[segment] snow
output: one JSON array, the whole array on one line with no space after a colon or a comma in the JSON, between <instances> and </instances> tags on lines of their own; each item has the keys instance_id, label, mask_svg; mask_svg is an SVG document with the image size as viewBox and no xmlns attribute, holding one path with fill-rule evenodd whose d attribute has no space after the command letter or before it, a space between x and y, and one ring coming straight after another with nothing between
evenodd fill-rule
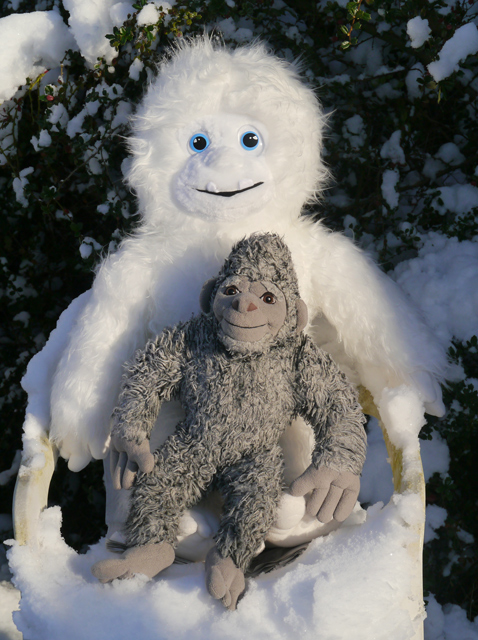
<instances>
[{"instance_id":1,"label":"snow","mask_svg":"<svg viewBox=\"0 0 478 640\"><path fill-rule=\"evenodd\" d=\"M387 454L377 421L372 419L369 426L369 446L360 499L371 504L366 512L358 508L337 532L314 541L300 559L287 568L248 581L248 589L236 612L228 612L208 595L204 583L204 565L200 563L172 567L150 582L141 576L101 586L90 574L91 564L108 555L103 539L85 555L79 555L65 544L60 535L61 511L59 507L48 508L41 515L37 539L28 547L14 543L8 555L16 586L22 591L21 610L14 613L15 624L32 640L83 639L99 640L105 637L148 639L188 638L193 632L196 639L235 638L273 638L288 640L299 633L304 639L334 640L338 638L404 640L413 637L414 624L408 607L413 604L421 620L424 614L419 601L407 600L414 574L414 563L406 547L418 541L414 527L421 523L423 508L420 497L415 493L394 494ZM423 406L413 390L404 387L383 393L380 408L393 442L412 454L418 447L417 433L423 421ZM23 385L29 392L30 402L25 435L37 441L44 431L41 422L34 423L33 412L46 415L48 400L42 394L51 373L35 368L35 358L29 366ZM86 302L86 298L75 302L62 316L44 354L53 364L75 316ZM447 456L441 451L441 468L447 470ZM42 464L42 451L29 451L37 456L37 467Z\"/></svg>"},{"instance_id":2,"label":"snow","mask_svg":"<svg viewBox=\"0 0 478 640\"><path fill-rule=\"evenodd\" d=\"M8 553L16 586L22 590L21 610L14 613L14 620L20 630L36 640L79 639L99 640L105 637L121 639L188 638L193 634L195 639L244 638L267 638L288 639L300 633L302 638L328 640L351 637L357 640L368 640L372 637L400 640L411 637L413 627L408 611L397 595L406 592L412 571L412 561L404 545L413 541L415 533L406 525L401 513L414 511L413 496L403 497L403 504L375 505L367 511L365 522L347 525L330 536L316 540L293 566L249 580L247 592L235 613L228 612L207 594L204 584L204 566L200 563L172 567L150 582L140 575L129 581L116 581L109 585L100 585L90 574L90 565L107 554L102 540L85 555L78 555L63 542L59 532L61 513L57 506L43 512L37 546L22 547L15 543Z\"/></svg>"},{"instance_id":3,"label":"snow","mask_svg":"<svg viewBox=\"0 0 478 640\"><path fill-rule=\"evenodd\" d=\"M5 580L0 580L0 637L3 640L22 640L22 635L15 626L13 621L12 612L18 610L19 597L19 593L9 581Z\"/></svg>"},{"instance_id":4,"label":"snow","mask_svg":"<svg viewBox=\"0 0 478 640\"><path fill-rule=\"evenodd\" d=\"M408 73L405 80L409 97L412 100L421 96L421 86L417 83L418 79L423 77L425 73L425 69L421 63L416 62L413 67Z\"/></svg>"},{"instance_id":5,"label":"snow","mask_svg":"<svg viewBox=\"0 0 478 640\"><path fill-rule=\"evenodd\" d=\"M405 155L403 150L400 144L401 136L401 130L396 130L392 135L389 140L384 143L382 147L380 152L380 156L385 159L390 159L393 163L398 164L404 165L406 163L405 159Z\"/></svg>"},{"instance_id":6,"label":"snow","mask_svg":"<svg viewBox=\"0 0 478 640\"><path fill-rule=\"evenodd\" d=\"M388 434L392 444L397 448L403 451L404 458L409 456L418 445L418 435L420 430L426 422L424 415L423 406L415 391L406 385L402 385L391 389L385 388L378 404L378 408L382 419L387 428Z\"/></svg>"},{"instance_id":7,"label":"snow","mask_svg":"<svg viewBox=\"0 0 478 640\"><path fill-rule=\"evenodd\" d=\"M380 502L387 504L392 496L394 489L392 471L387 458L388 457L385 443L381 429L377 420L373 417L368 424L367 452L367 456L362 473L361 484L359 499L361 503L367 504L374 504Z\"/></svg>"},{"instance_id":8,"label":"snow","mask_svg":"<svg viewBox=\"0 0 478 640\"><path fill-rule=\"evenodd\" d=\"M0 19L0 102L10 99L21 85L25 84L27 77L34 79L48 68L58 66L67 50L76 47L74 39L63 22L60 14L55 11L13 14Z\"/></svg>"},{"instance_id":9,"label":"snow","mask_svg":"<svg viewBox=\"0 0 478 640\"><path fill-rule=\"evenodd\" d=\"M343 126L342 131L343 136L349 139L351 146L356 148L364 145L366 137L365 127L363 119L360 115L356 114L350 118L345 121Z\"/></svg>"},{"instance_id":10,"label":"snow","mask_svg":"<svg viewBox=\"0 0 478 640\"><path fill-rule=\"evenodd\" d=\"M478 29L474 23L468 23L457 29L453 35L444 45L439 54L439 60L431 63L426 67L437 83L449 76L458 69L459 62L478 52Z\"/></svg>"},{"instance_id":11,"label":"snow","mask_svg":"<svg viewBox=\"0 0 478 640\"><path fill-rule=\"evenodd\" d=\"M28 207L28 201L24 193L24 188L28 185L28 181L27 176L34 172L34 167L29 167L20 171L18 178L14 178L13 183L13 188L15 193L16 199L23 207Z\"/></svg>"},{"instance_id":12,"label":"snow","mask_svg":"<svg viewBox=\"0 0 478 640\"><path fill-rule=\"evenodd\" d=\"M456 213L459 217L478 207L478 188L469 184L456 184L452 186L443 187L439 189L439 196L434 200L433 205L441 215L450 212Z\"/></svg>"},{"instance_id":13,"label":"snow","mask_svg":"<svg viewBox=\"0 0 478 640\"><path fill-rule=\"evenodd\" d=\"M432 593L427 598L428 603L427 607L428 617L425 621L425 640L478 640L478 617L473 623L467 619L465 611L456 605L447 605L442 609Z\"/></svg>"},{"instance_id":14,"label":"snow","mask_svg":"<svg viewBox=\"0 0 478 640\"><path fill-rule=\"evenodd\" d=\"M367 41L362 42L360 47L353 47L348 50L346 55L357 65L365 65L366 73L372 76L376 74L377 72L383 65L381 46L377 40L377 42Z\"/></svg>"},{"instance_id":15,"label":"snow","mask_svg":"<svg viewBox=\"0 0 478 640\"><path fill-rule=\"evenodd\" d=\"M51 145L52 140L50 135L47 130L42 130L38 139L36 136L32 136L31 142L35 149L35 151L39 151L40 149L45 148Z\"/></svg>"},{"instance_id":16,"label":"snow","mask_svg":"<svg viewBox=\"0 0 478 640\"><path fill-rule=\"evenodd\" d=\"M128 18L128 15L132 16L135 11L132 5L134 3L124 2L120 2L113 5L110 9L110 15L113 25L120 27Z\"/></svg>"},{"instance_id":17,"label":"snow","mask_svg":"<svg viewBox=\"0 0 478 640\"><path fill-rule=\"evenodd\" d=\"M444 346L448 346L453 336L461 340L468 340L474 335L478 335L478 289L476 285L478 281L478 243L469 241L460 242L457 238L450 238L435 232L431 232L424 237L424 244L417 258L400 264L395 269L393 275L395 279L422 311L435 333L443 342ZM478 206L478 189L470 186L474 190L467 200L463 195L459 205L457 192L462 193L456 187L468 185L454 185L441 191L454 207L469 205L476 201Z\"/></svg>"},{"instance_id":18,"label":"snow","mask_svg":"<svg viewBox=\"0 0 478 640\"><path fill-rule=\"evenodd\" d=\"M141 72L144 68L144 64L139 58L135 58L135 59L131 65L130 65L128 73L130 77L134 80L138 80Z\"/></svg>"},{"instance_id":19,"label":"snow","mask_svg":"<svg viewBox=\"0 0 478 640\"><path fill-rule=\"evenodd\" d=\"M102 540L85 555L79 555L65 544L60 535L61 512L59 506L43 511L37 541L26 548L14 543L8 555L16 586L22 591L21 610L14 613L15 624L32 640L83 639L99 640L105 637L148 639L186 638L193 633L195 638L266 638L289 639L300 633L303 638L330 640L338 638L403 640L413 637L413 624L402 595L409 592L413 571L413 561L406 548L417 539L413 527L420 523L422 516L422 500L415 494L393 495L391 472L377 420L371 420L369 427L369 446L360 499L371 504L367 511L357 510L337 532L313 542L303 556L290 567L250 580L246 595L235 613L227 612L207 594L204 584L204 567L201 563L172 567L151 582L140 576L128 581L116 581L110 585L100 585L90 574L91 565L108 554ZM61 317L40 361L51 363L40 370L32 359L22 385L29 391L24 451L35 458L37 467L43 463L43 453L32 446L44 433L43 421L48 416L48 381L57 356L75 318L87 301L87 295L74 302ZM411 451L418 446L417 434L423 419L423 407L414 393L405 387L384 394L380 407L389 432L397 444ZM447 445L439 454L441 470L447 471ZM15 609L17 600L10 588L8 606ZM421 603L414 602L419 612Z\"/></svg>"},{"instance_id":20,"label":"snow","mask_svg":"<svg viewBox=\"0 0 478 640\"><path fill-rule=\"evenodd\" d=\"M48 121L53 125L59 124L64 127L67 125L69 118L68 113L64 105L60 104L55 104L50 107L50 114L48 117Z\"/></svg>"},{"instance_id":21,"label":"snow","mask_svg":"<svg viewBox=\"0 0 478 640\"><path fill-rule=\"evenodd\" d=\"M116 53L105 36L113 31L113 20L110 13L117 3L112 0L103 0L99 3L95 0L64 0L63 5L70 15L69 22L70 29L84 58L93 67L99 57L104 56L107 63L111 63Z\"/></svg>"},{"instance_id":22,"label":"snow","mask_svg":"<svg viewBox=\"0 0 478 640\"><path fill-rule=\"evenodd\" d=\"M159 12L158 8L153 5L155 4L146 4L143 8L139 13L137 17L137 24L140 26L145 26L154 24L158 22L159 18Z\"/></svg>"},{"instance_id":23,"label":"snow","mask_svg":"<svg viewBox=\"0 0 478 640\"><path fill-rule=\"evenodd\" d=\"M218 30L222 32L225 38L232 39L239 43L249 41L253 36L253 32L249 29L244 27L236 28L236 24L232 18L227 18L223 20L218 22L216 26Z\"/></svg>"},{"instance_id":24,"label":"snow","mask_svg":"<svg viewBox=\"0 0 478 640\"><path fill-rule=\"evenodd\" d=\"M443 508L436 505L428 505L426 509L426 521L425 536L424 541L426 543L438 537L434 530L444 526L447 516L447 511Z\"/></svg>"},{"instance_id":25,"label":"snow","mask_svg":"<svg viewBox=\"0 0 478 640\"><path fill-rule=\"evenodd\" d=\"M455 143L450 142L444 144L440 147L438 151L435 155L435 157L441 160L445 163L454 166L460 165L461 163L465 161L465 157L460 151L458 147Z\"/></svg>"},{"instance_id":26,"label":"snow","mask_svg":"<svg viewBox=\"0 0 478 640\"><path fill-rule=\"evenodd\" d=\"M85 237L79 249L81 257L85 259L89 257L94 249L97 251L101 250L101 245L97 241L90 237Z\"/></svg>"},{"instance_id":27,"label":"snow","mask_svg":"<svg viewBox=\"0 0 478 640\"><path fill-rule=\"evenodd\" d=\"M437 173L443 170L445 166L441 160L434 158L428 157L424 163L423 172L422 170L424 176L429 178L435 181Z\"/></svg>"},{"instance_id":28,"label":"snow","mask_svg":"<svg viewBox=\"0 0 478 640\"><path fill-rule=\"evenodd\" d=\"M446 443L437 432L432 431L432 440L423 440L420 442L421 448L421 456L424 472L425 480L427 483L434 473L438 473L444 477L448 471L450 459L449 450Z\"/></svg>"},{"instance_id":29,"label":"snow","mask_svg":"<svg viewBox=\"0 0 478 640\"><path fill-rule=\"evenodd\" d=\"M431 33L431 30L427 19L423 19L419 16L418 16L408 21L407 26L407 33L409 37L413 48L418 48L422 46L428 39Z\"/></svg>"},{"instance_id":30,"label":"snow","mask_svg":"<svg viewBox=\"0 0 478 640\"><path fill-rule=\"evenodd\" d=\"M127 125L132 111L132 105L128 102L120 100L116 108L116 112L115 116L112 121L111 125L112 129L122 126ZM139 71L138 74L139 77Z\"/></svg>"},{"instance_id":31,"label":"snow","mask_svg":"<svg viewBox=\"0 0 478 640\"><path fill-rule=\"evenodd\" d=\"M396 170L387 170L383 172L382 181L382 194L384 199L391 209L397 207L399 202L399 195L395 188L398 183L399 179L399 172Z\"/></svg>"},{"instance_id":32,"label":"snow","mask_svg":"<svg viewBox=\"0 0 478 640\"><path fill-rule=\"evenodd\" d=\"M21 451L17 449L14 459L10 468L1 472L0 473L0 485L3 485L10 481L10 479L16 475L19 469L21 460ZM1 515L0 517L0 532L2 531L3 527L2 528Z\"/></svg>"}]
</instances>

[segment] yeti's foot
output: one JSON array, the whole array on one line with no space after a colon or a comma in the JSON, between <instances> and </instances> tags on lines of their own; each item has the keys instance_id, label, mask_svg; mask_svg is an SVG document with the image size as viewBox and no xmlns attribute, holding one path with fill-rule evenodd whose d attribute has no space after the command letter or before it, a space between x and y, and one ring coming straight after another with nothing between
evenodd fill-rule
<instances>
[{"instance_id":1,"label":"yeti's foot","mask_svg":"<svg viewBox=\"0 0 478 640\"><path fill-rule=\"evenodd\" d=\"M150 578L153 577L168 567L173 563L175 556L173 548L169 543L165 542L159 543L151 543L141 546L129 548L118 557L100 561L94 564L91 569L92 574L102 583L106 583L118 578L123 579L130 578L137 573L143 574Z\"/></svg>"},{"instance_id":2,"label":"yeti's foot","mask_svg":"<svg viewBox=\"0 0 478 640\"><path fill-rule=\"evenodd\" d=\"M209 592L213 598L222 600L223 604L230 610L235 610L237 605L238 600L245 590L245 580L243 571L237 567L231 558L223 558L219 553L216 548L212 548L209 552L206 558L206 585Z\"/></svg>"}]
</instances>

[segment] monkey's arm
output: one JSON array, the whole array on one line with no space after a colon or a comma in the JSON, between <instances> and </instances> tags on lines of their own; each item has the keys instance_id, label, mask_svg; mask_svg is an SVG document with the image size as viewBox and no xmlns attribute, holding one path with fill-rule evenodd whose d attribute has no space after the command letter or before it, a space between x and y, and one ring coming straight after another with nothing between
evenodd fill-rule
<instances>
[{"instance_id":1,"label":"monkey's arm","mask_svg":"<svg viewBox=\"0 0 478 640\"><path fill-rule=\"evenodd\" d=\"M154 461L149 444L149 438L163 402L167 401L177 394L182 377L182 365L185 360L185 332L181 325L172 329L164 330L155 340L149 341L144 349L137 352L133 361L127 366L122 385L117 407L113 410L111 437L111 471L115 488L127 488L131 486L138 469L147 474L153 469Z\"/></svg>"},{"instance_id":2,"label":"monkey's arm","mask_svg":"<svg viewBox=\"0 0 478 640\"><path fill-rule=\"evenodd\" d=\"M298 364L296 393L298 414L305 418L313 427L315 434L315 446L312 458L312 463L304 473L291 484L291 495L304 495L312 491L307 504L308 515L317 515L320 521L327 522L333 517L341 522L350 514L357 498L360 486L359 477L365 460L366 450L365 418L363 414L354 388L330 357L313 344L309 338L305 338L302 347Z\"/></svg>"}]
</instances>

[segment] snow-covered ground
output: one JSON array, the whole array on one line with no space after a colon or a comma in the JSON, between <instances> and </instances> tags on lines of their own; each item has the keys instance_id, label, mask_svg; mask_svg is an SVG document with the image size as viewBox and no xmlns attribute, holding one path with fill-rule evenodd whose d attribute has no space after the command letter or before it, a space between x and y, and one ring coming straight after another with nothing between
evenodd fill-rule
<instances>
[{"instance_id":1,"label":"snow-covered ground","mask_svg":"<svg viewBox=\"0 0 478 640\"><path fill-rule=\"evenodd\" d=\"M312 543L307 551L291 566L249 581L247 593L235 613L228 612L208 595L204 583L203 563L172 567L151 582L140 576L108 585L98 584L90 574L90 565L107 555L103 539L85 555L79 555L65 544L60 535L61 510L57 506L44 511L36 547L13 546L8 553L16 584L22 589L21 612L17 612L19 593L11 584L5 558L0 556L0 639L15 640L22 637L12 621L12 615L25 636L34 640L85 640L100 640L106 637L143 640L193 637L197 639L238 638L249 637L254 640L273 638L288 640L299 634L305 639L408 640L412 637L412 623L401 596L409 590L414 565L405 545L413 542L415 533L408 525L420 518L421 508L413 494L393 497L392 476L381 431L376 419L369 423L369 451L362 482L360 500L371 505L366 511L357 509L341 529ZM478 640L478 622L469 622L464 611L456 606L441 607L430 595L425 626L425 640ZM448 448L436 434L432 440L422 442L422 455L426 479L435 471L445 473L448 467ZM435 529L443 525L445 514L437 510L430 514L425 540L432 539Z\"/></svg>"},{"instance_id":2,"label":"snow-covered ground","mask_svg":"<svg viewBox=\"0 0 478 640\"><path fill-rule=\"evenodd\" d=\"M405 545L413 541L413 532L409 527L418 516L413 494L392 498L392 477L380 428L373 419L369 426L369 451L362 482L361 501L370 504L367 510L354 513L344 527L324 538L316 540L294 565L250 581L247 592L236 613L227 612L205 592L202 563L172 567L156 579L148 582L140 577L104 586L95 582L89 571L91 564L106 554L103 540L82 557L66 546L60 535L61 512L56 506L44 512L36 548L14 545L8 554L16 585L22 588L21 611L17 612L19 592L13 585L3 550L0 554L0 640L16 640L22 636L13 623L12 614L25 637L34 640L122 638L241 638L313 638L317 640L408 640L411 636L411 620L398 595L406 592L413 568ZM71 19L66 26L57 11L22 14L0 19L0 101L11 98L19 85L50 67L58 66L67 47L79 48L92 65L99 54L111 59L113 52L104 36L122 22L132 7L129 2L64 0ZM418 257L398 265L393 276L417 304L446 347L453 335L465 340L478 333L478 241L460 243L439 234L429 234ZM471 623L460 607L448 605L442 608L430 594L425 623L425 640L478 640L478 619ZM445 44L438 60L427 67L436 80L449 76L465 56L478 50L478 31L474 23L463 27ZM434 472L447 473L449 449L437 436L421 445L426 478ZM468 185L442 188L441 197L446 207L459 215L478 203L478 190ZM421 47L429 35L428 21L417 18L409 23L408 33L413 47ZM443 525L445 514L437 506L429 509L425 540L433 538L435 529ZM392 208L398 203L395 189L398 173L390 171L384 175L384 197ZM399 135L383 151L386 156L401 150ZM360 141L360 121L350 118L350 131ZM10 525L9 515L0 516L0 533ZM145 21L155 18L150 7L143 16ZM449 150L444 150L440 161L449 162Z\"/></svg>"}]
</instances>

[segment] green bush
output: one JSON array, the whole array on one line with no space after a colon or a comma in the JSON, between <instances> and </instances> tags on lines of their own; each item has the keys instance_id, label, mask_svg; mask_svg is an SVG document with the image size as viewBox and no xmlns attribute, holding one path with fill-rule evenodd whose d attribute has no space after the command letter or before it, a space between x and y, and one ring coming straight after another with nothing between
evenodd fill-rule
<instances>
[{"instance_id":1,"label":"green bush","mask_svg":"<svg viewBox=\"0 0 478 640\"><path fill-rule=\"evenodd\" d=\"M306 77L331 115L325 153L334 177L323 203L305 212L352 236L388 270L417 255L430 231L475 242L478 232L478 209L454 211L444 206L442 187L453 184L476 186L478 157L477 96L478 57L469 55L450 76L437 83L426 69L457 29L476 18L476 6L470 1L428 0L345 2L298 0L289 6L280 0L184 0L161 14L156 25L138 26L135 16L148 0L139 0L127 21L108 36L117 53L111 65L101 59L90 69L79 52L68 52L60 69L29 79L11 100L0 106L0 290L2 317L0 329L0 407L1 413L0 470L9 468L20 445L26 398L19 384L28 360L42 347L62 310L92 283L94 265L135 225L135 202L122 181L122 168L127 160L124 138L128 132L127 118L141 97L145 84L172 40L213 28L229 43L247 42L255 37L263 38L278 55L291 60L301 55ZM455 602L475 616L476 543L462 531L478 536L475 495L478 411L476 341L455 344L450 357L463 364L462 379L447 386L444 397L451 408L445 419L429 422L447 441L452 455L449 477L433 477L428 499L448 509L448 521L426 551L426 586L441 603ZM65 515L64 533L68 542L80 549L98 537L102 529L101 463L91 465L78 475L70 474L60 462L50 497L62 505ZM411 47L406 24L416 16L428 21L432 35L418 48ZM67 21L67 12L55 1L16 2L18 12L49 9L57 5ZM14 480L0 488L0 512L9 512ZM0 16L12 12L12 4L3 1ZM451 155L439 151L451 143L455 146Z\"/></svg>"}]
</instances>

